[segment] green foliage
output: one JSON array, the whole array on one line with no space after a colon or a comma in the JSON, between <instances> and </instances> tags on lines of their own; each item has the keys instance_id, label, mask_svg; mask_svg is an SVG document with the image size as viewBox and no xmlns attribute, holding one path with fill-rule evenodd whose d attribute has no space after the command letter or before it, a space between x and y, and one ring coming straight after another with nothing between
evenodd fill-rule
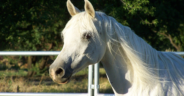
<instances>
[{"instance_id":1,"label":"green foliage","mask_svg":"<svg viewBox=\"0 0 184 96\"><path fill-rule=\"evenodd\" d=\"M35 76L41 76L42 74L41 70L39 68L39 64L37 62L34 67L32 64L32 67L27 70L30 71L36 72Z\"/></svg>"},{"instance_id":2,"label":"green foliage","mask_svg":"<svg viewBox=\"0 0 184 96\"><path fill-rule=\"evenodd\" d=\"M12 70L0 71L0 76L4 77L13 76L26 76L27 75L27 71L26 71L22 69L16 71L14 70Z\"/></svg>"},{"instance_id":3,"label":"green foliage","mask_svg":"<svg viewBox=\"0 0 184 96\"><path fill-rule=\"evenodd\" d=\"M65 26L70 17L66 8L66 0L59 0L61 1L53 0L27 0L29 1L23 0L0 0L0 13L1 11L0 20L0 50L14 50L19 51L17 50L25 51L23 50L29 51L29 50L33 51L42 50L46 51L47 50L61 50L62 43L60 37L60 33ZM96 11L102 11L111 16L115 18L116 20L124 25L128 26L134 30L137 35L144 39L155 48L159 50L165 51L167 49L175 51L184 51L184 10L183 12L184 6L184 0L123 0L89 0L91 1ZM79 1L77 0L72 0L73 4L80 9L84 10L84 0ZM39 72L37 68L36 70Z\"/></svg>"},{"instance_id":4,"label":"green foliage","mask_svg":"<svg viewBox=\"0 0 184 96\"><path fill-rule=\"evenodd\" d=\"M23 0L12 0L14 1L6 0L1 0L0 7L1 12L0 19L0 39L1 45L0 50L54 50L59 49L58 46L62 43L58 43L60 40L60 33L63 28L70 17L67 11L66 6L66 1L58 1L48 0L46 1L42 0L36 1L38 0L31 0L27 1ZM184 20L184 10L180 10L184 8L184 0L171 0L167 1L163 0L118 0L90 0L94 6L96 10L103 11L109 15L113 16L115 18L121 23L125 25L129 26L140 36L150 43L154 47L160 50L164 50L168 48L180 51L183 50L184 46L182 43L184 37L183 33L184 29L183 30ZM77 2L79 1L72 0L75 6L80 9L84 9L84 1ZM51 44L52 48L48 47L48 44Z\"/></svg>"},{"instance_id":5,"label":"green foliage","mask_svg":"<svg viewBox=\"0 0 184 96\"><path fill-rule=\"evenodd\" d=\"M22 0L1 0L0 3L0 9L1 13L0 18L0 50L5 50L10 51L8 50L21 51L38 51L42 50L45 51L50 50L48 51L55 50L61 50L61 45L60 33L62 30L63 27L64 29L65 24L70 17L66 9L65 4L66 1L40 0L28 0L30 1ZM43 70L35 70L39 72L36 74L40 74L40 71L45 71ZM16 62L12 64L16 65ZM40 67L36 66L34 66L38 68ZM17 66L13 66L16 67L17 69Z\"/></svg>"},{"instance_id":6,"label":"green foliage","mask_svg":"<svg viewBox=\"0 0 184 96\"><path fill-rule=\"evenodd\" d=\"M169 49L177 51L183 51L184 47L183 43L184 39L183 40L184 36L183 34L184 32L183 28L184 20L184 11L180 9L184 9L184 0L166 0L168 1L162 0L121 0L121 4L117 3L120 1L116 0L107 0L110 1L114 1L114 3L106 3L106 5L104 9L109 9L104 12L114 17L118 21L124 25L126 25L133 29L136 33L138 35L152 45L155 49L166 51L164 50ZM111 6L110 8L106 8L106 7Z\"/></svg>"},{"instance_id":7,"label":"green foliage","mask_svg":"<svg viewBox=\"0 0 184 96\"><path fill-rule=\"evenodd\" d=\"M7 0L5 1L1 0L0 11L1 9L0 24L1 28L0 29L0 35L1 45L0 50L50 50L46 48L48 45L48 43L52 44L58 47L55 43L55 40L59 40L60 36L60 32L64 26L66 22L67 15L65 15L67 9L61 6L65 6L64 1L56 1L48 0L46 1L42 0L36 1L38 0L31 0L27 1L23 0L12 0L14 1Z\"/></svg>"}]
</instances>

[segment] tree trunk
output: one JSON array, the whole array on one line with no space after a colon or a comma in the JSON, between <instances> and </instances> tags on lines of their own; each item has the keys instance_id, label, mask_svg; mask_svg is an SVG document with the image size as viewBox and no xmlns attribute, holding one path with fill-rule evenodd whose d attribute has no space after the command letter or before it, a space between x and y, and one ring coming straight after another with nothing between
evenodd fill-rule
<instances>
[{"instance_id":1,"label":"tree trunk","mask_svg":"<svg viewBox=\"0 0 184 96\"><path fill-rule=\"evenodd\" d=\"M32 68L32 57L30 56L29 55L27 59L28 69L30 69ZM32 76L33 72L29 70L28 71L28 72L27 76L30 77Z\"/></svg>"},{"instance_id":2,"label":"tree trunk","mask_svg":"<svg viewBox=\"0 0 184 96\"><path fill-rule=\"evenodd\" d=\"M29 69L32 69L35 64L34 60L35 61L34 59L36 58L32 56L28 56L27 61L28 66L28 72L27 77L31 77L36 73L34 71L30 70Z\"/></svg>"},{"instance_id":3,"label":"tree trunk","mask_svg":"<svg viewBox=\"0 0 184 96\"><path fill-rule=\"evenodd\" d=\"M39 69L42 70L45 68L48 58L48 56L44 56L43 58L42 56L41 63L39 65Z\"/></svg>"}]
</instances>

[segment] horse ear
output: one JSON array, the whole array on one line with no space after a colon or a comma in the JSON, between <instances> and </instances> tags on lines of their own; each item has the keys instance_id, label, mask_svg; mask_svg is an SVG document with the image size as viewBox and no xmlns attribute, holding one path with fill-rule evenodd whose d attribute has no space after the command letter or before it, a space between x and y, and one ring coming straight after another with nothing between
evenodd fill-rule
<instances>
[{"instance_id":1,"label":"horse ear","mask_svg":"<svg viewBox=\"0 0 184 96\"><path fill-rule=\"evenodd\" d=\"M80 11L80 10L73 5L70 0L67 0L67 8L71 16L73 16L81 12Z\"/></svg>"},{"instance_id":2,"label":"horse ear","mask_svg":"<svg viewBox=\"0 0 184 96\"><path fill-rule=\"evenodd\" d=\"M95 16L95 11L92 5L88 0L84 0L85 2L85 10L88 14L94 18Z\"/></svg>"}]
</instances>

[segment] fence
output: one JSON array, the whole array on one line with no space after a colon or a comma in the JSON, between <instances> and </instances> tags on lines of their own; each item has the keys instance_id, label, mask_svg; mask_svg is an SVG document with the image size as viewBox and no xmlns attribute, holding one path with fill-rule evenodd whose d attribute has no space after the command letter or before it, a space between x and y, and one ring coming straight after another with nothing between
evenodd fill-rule
<instances>
[{"instance_id":1,"label":"fence","mask_svg":"<svg viewBox=\"0 0 184 96\"><path fill-rule=\"evenodd\" d=\"M37 96L52 96L50 95L55 96L88 96L86 95L90 96L94 95L95 96L114 96L114 94L99 94L99 64L94 64L96 65L89 65L88 70L88 93L0 93L0 96L34 96L32 95ZM54 55L58 55L59 53L59 51L7 51L3 52L5 51L0 51L0 56L12 56L10 55L19 56L37 56ZM184 52L172 52L181 56L184 56ZM94 70L94 84L92 84L93 78L93 68ZM94 88L94 92L92 91Z\"/></svg>"}]
</instances>

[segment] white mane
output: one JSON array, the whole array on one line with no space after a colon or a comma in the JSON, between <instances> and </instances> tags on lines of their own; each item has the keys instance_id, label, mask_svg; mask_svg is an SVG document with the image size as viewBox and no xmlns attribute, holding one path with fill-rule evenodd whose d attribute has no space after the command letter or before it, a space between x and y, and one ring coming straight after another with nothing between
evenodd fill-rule
<instances>
[{"instance_id":1,"label":"white mane","mask_svg":"<svg viewBox=\"0 0 184 96\"><path fill-rule=\"evenodd\" d=\"M108 46L111 51L116 51L112 49L112 46L116 44L120 46L121 49L122 47L124 54L127 56L122 55L122 58L127 59L127 64L131 70L132 71L131 75L133 75L131 79L130 77L130 81L137 87L133 87L136 89L140 88L141 85L143 88L148 87L146 88L150 88L155 85L154 84L159 82L159 77L155 74L155 70L156 68L151 67L154 66L158 64L158 59L156 58L158 54L156 50L154 49L141 38L140 38L128 27L124 26L117 22L114 18L107 16L104 14L100 13L96 13L97 16L99 14L99 16L104 19L102 19L106 26L104 26L106 29L108 41ZM153 58L154 56L155 60L148 58ZM149 54L151 54L150 56L146 56ZM118 53L123 53L121 52L115 52ZM117 37L118 38L113 38L113 37Z\"/></svg>"},{"instance_id":2,"label":"white mane","mask_svg":"<svg viewBox=\"0 0 184 96\"><path fill-rule=\"evenodd\" d=\"M180 70L176 69L178 65L173 64L176 60L178 64L179 63L179 67L182 68L184 73L184 60L179 56L171 53L167 54L158 51L153 48L148 44L141 38L136 35L129 27L125 26L124 26L119 23L113 18L102 13L96 12L96 18L97 18L102 22L103 22L105 29L104 27L108 40L108 46L111 51L116 51L116 53L122 53L122 52L117 52L117 50L113 50L112 46L120 46L119 48L123 50L123 52L122 57L123 59L127 59L127 65L131 71L131 73L132 77L129 78L131 82L133 85L132 90L134 90L136 95L139 89L140 94L144 94L144 96L149 95L151 90L154 88L155 84L170 82L172 83L172 87L176 87L174 88L178 90L174 93L179 95L183 94L184 96L184 93L182 93L183 88L180 86L178 86L178 82L183 85L184 83L184 77L181 72ZM169 77L169 81L165 81L164 76L162 79L160 71L161 70L167 70ZM164 90L163 87L159 87L161 88L156 89L160 91L160 94L163 94ZM162 62L161 64L159 60L163 61ZM181 79L175 79L176 77ZM127 55L125 57L123 54ZM163 68L158 68L161 66ZM171 61L174 59L175 61ZM183 61L183 62L179 62L181 61ZM169 90L172 91L172 89Z\"/></svg>"}]
</instances>

